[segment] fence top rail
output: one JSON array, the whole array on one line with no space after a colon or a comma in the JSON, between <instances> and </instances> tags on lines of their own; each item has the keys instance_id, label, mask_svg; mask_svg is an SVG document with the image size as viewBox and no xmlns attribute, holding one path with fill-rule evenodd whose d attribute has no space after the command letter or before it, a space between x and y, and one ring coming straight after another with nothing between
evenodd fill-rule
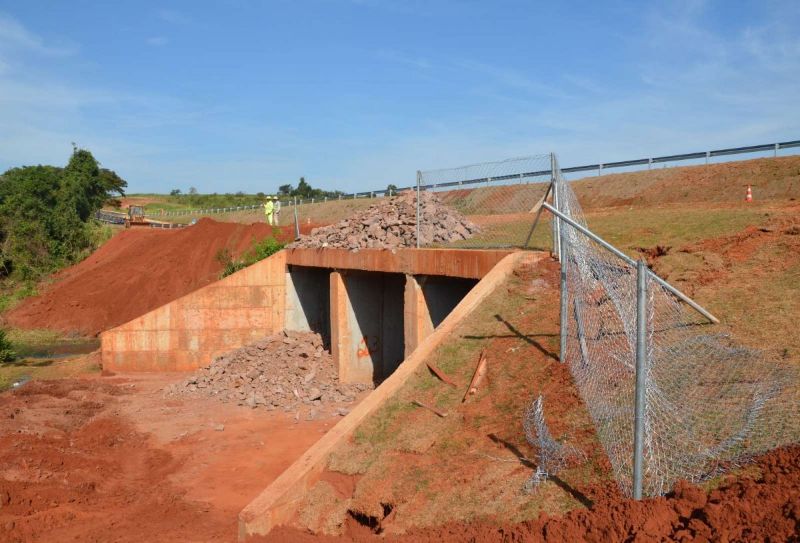
<instances>
[{"instance_id":1,"label":"fence top rail","mask_svg":"<svg viewBox=\"0 0 800 543\"><path fill-rule=\"evenodd\" d=\"M550 160L550 154L541 154L537 155L531 155L515 157L494 161L475 163L454 167L435 169L424 170L420 172L423 177L438 174L445 173L450 171L465 170L478 167L496 167L501 165L505 165L516 162L524 162Z\"/></svg>"}]
</instances>

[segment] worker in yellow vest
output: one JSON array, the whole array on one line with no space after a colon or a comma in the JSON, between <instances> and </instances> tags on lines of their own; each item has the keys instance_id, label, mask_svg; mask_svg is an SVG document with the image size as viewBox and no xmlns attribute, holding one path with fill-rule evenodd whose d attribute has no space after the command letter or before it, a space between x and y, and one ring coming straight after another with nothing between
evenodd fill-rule
<instances>
[{"instance_id":1,"label":"worker in yellow vest","mask_svg":"<svg viewBox=\"0 0 800 543\"><path fill-rule=\"evenodd\" d=\"M268 196L264 204L264 209L266 221L269 225L274 225L274 205L272 196Z\"/></svg>"}]
</instances>

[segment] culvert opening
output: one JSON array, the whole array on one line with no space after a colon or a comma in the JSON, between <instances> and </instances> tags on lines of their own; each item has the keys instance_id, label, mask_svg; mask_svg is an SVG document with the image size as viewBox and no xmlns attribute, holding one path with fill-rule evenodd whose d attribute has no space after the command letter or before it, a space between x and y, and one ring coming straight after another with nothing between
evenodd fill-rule
<instances>
[{"instance_id":1,"label":"culvert opening","mask_svg":"<svg viewBox=\"0 0 800 543\"><path fill-rule=\"evenodd\" d=\"M293 331L308 331L318 333L322 337L325 349L331 351L330 290L329 276L331 269L289 265L287 276L287 296L286 329Z\"/></svg>"},{"instance_id":2,"label":"culvert opening","mask_svg":"<svg viewBox=\"0 0 800 543\"><path fill-rule=\"evenodd\" d=\"M477 279L358 270L340 270L302 265L289 265L287 271L286 330L316 332L322 336L326 348L332 352L342 381L379 384L393 373L400 364L453 310L477 283Z\"/></svg>"},{"instance_id":3,"label":"culvert opening","mask_svg":"<svg viewBox=\"0 0 800 543\"><path fill-rule=\"evenodd\" d=\"M422 284L423 295L427 304L431 319L434 328L438 326L453 310L476 284L479 280L454 277L434 276L426 276Z\"/></svg>"}]
</instances>

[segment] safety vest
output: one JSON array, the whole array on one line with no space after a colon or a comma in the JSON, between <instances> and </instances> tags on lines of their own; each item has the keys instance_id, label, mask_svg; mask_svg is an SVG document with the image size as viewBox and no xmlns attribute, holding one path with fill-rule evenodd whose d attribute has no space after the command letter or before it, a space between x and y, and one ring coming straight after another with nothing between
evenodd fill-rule
<instances>
[{"instance_id":1,"label":"safety vest","mask_svg":"<svg viewBox=\"0 0 800 543\"><path fill-rule=\"evenodd\" d=\"M268 215L272 213L274 208L274 205L272 201L267 201L264 205L265 214Z\"/></svg>"}]
</instances>

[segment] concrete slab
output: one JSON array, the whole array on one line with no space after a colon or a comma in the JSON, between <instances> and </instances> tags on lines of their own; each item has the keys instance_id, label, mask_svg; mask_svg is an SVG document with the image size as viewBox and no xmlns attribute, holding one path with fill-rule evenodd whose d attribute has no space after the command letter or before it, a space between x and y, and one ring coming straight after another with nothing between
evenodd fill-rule
<instances>
[{"instance_id":1,"label":"concrete slab","mask_svg":"<svg viewBox=\"0 0 800 543\"><path fill-rule=\"evenodd\" d=\"M486 275L496 264L511 252L507 250L434 249L398 249L394 251L378 249L361 249L355 252L342 249L327 249L290 249L286 251L286 263L292 265L308 266L344 270L354 270L423 275L435 275L479 279Z\"/></svg>"}]
</instances>

